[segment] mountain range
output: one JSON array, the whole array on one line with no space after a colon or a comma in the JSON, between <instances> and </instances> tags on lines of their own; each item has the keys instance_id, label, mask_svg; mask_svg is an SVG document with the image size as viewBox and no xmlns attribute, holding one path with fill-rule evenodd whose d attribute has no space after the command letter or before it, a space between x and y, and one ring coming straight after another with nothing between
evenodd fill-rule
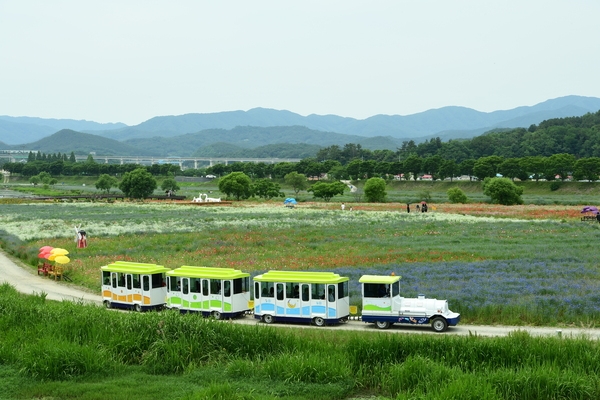
<instances>
[{"instance_id":1,"label":"mountain range","mask_svg":"<svg viewBox=\"0 0 600 400\"><path fill-rule=\"evenodd\" d=\"M231 152L249 152L268 153L274 149L284 150L285 146L302 144L304 153L335 144L357 143L368 149L394 149L407 139L419 142L438 136L443 140L475 137L493 129L527 127L547 119L579 116L600 110L600 98L577 96L564 96L534 105L486 113L464 107L450 106L405 116L395 115L377 115L361 120L333 115L316 115L302 116L289 111L257 108L246 111L233 111L214 113L155 117L135 126L128 126L122 123L104 124L88 121L0 116L0 149L18 149L37 150L48 153L74 151L78 153L94 151L98 154L115 155L132 154L166 156L232 156Z\"/></svg>"}]
</instances>

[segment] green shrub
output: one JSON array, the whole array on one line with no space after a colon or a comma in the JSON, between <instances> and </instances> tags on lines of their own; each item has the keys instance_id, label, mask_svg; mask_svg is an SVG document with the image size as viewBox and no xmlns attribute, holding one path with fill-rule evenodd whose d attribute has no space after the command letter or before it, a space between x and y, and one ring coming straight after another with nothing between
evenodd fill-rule
<instances>
[{"instance_id":1,"label":"green shrub","mask_svg":"<svg viewBox=\"0 0 600 400\"><path fill-rule=\"evenodd\" d=\"M466 195L460 188L456 187L454 188L449 188L447 192L448 198L451 203L458 203L465 204L469 201Z\"/></svg>"}]
</instances>

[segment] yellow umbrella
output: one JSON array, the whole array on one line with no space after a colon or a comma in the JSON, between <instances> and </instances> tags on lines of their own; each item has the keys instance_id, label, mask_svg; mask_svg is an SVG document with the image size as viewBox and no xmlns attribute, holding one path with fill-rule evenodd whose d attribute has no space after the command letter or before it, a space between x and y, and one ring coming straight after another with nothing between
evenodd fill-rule
<instances>
[{"instance_id":1,"label":"yellow umbrella","mask_svg":"<svg viewBox=\"0 0 600 400\"><path fill-rule=\"evenodd\" d=\"M55 248L50 251L51 255L56 255L54 256L62 255L66 255L70 253L65 249L59 248Z\"/></svg>"},{"instance_id":2,"label":"yellow umbrella","mask_svg":"<svg viewBox=\"0 0 600 400\"><path fill-rule=\"evenodd\" d=\"M57 257L59 256L55 254L51 254L46 258L50 261L54 261L56 257Z\"/></svg>"},{"instance_id":3,"label":"yellow umbrella","mask_svg":"<svg viewBox=\"0 0 600 400\"><path fill-rule=\"evenodd\" d=\"M66 264L71 261L70 260L69 257L63 255L57 256L56 257L54 260L56 262L60 264Z\"/></svg>"}]
</instances>

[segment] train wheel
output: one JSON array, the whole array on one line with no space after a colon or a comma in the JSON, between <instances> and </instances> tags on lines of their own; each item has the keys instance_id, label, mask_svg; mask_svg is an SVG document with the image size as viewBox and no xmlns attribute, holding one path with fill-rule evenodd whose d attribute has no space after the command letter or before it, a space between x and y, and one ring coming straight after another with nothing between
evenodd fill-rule
<instances>
[{"instance_id":1,"label":"train wheel","mask_svg":"<svg viewBox=\"0 0 600 400\"><path fill-rule=\"evenodd\" d=\"M441 317L437 317L433 319L432 324L432 328L437 332L443 332L447 329L448 325L446 320Z\"/></svg>"},{"instance_id":2,"label":"train wheel","mask_svg":"<svg viewBox=\"0 0 600 400\"><path fill-rule=\"evenodd\" d=\"M221 314L219 311L213 311L212 314L213 318L217 320L218 320L222 319L222 315Z\"/></svg>"},{"instance_id":3,"label":"train wheel","mask_svg":"<svg viewBox=\"0 0 600 400\"><path fill-rule=\"evenodd\" d=\"M380 329L386 329L390 327L390 323L387 321L376 321L376 326Z\"/></svg>"},{"instance_id":4,"label":"train wheel","mask_svg":"<svg viewBox=\"0 0 600 400\"><path fill-rule=\"evenodd\" d=\"M110 309L112 306L110 301L108 300L106 300L102 303L104 303L105 308Z\"/></svg>"},{"instance_id":5,"label":"train wheel","mask_svg":"<svg viewBox=\"0 0 600 400\"><path fill-rule=\"evenodd\" d=\"M139 304L135 304L134 306L134 310L137 312L141 312L142 310L141 305Z\"/></svg>"},{"instance_id":6,"label":"train wheel","mask_svg":"<svg viewBox=\"0 0 600 400\"><path fill-rule=\"evenodd\" d=\"M321 317L315 317L313 320L313 321L315 325L320 327L325 325L325 320Z\"/></svg>"},{"instance_id":7,"label":"train wheel","mask_svg":"<svg viewBox=\"0 0 600 400\"><path fill-rule=\"evenodd\" d=\"M273 323L275 319L273 319L275 318L271 315L268 314L263 316L263 321L268 324L269 324Z\"/></svg>"}]
</instances>

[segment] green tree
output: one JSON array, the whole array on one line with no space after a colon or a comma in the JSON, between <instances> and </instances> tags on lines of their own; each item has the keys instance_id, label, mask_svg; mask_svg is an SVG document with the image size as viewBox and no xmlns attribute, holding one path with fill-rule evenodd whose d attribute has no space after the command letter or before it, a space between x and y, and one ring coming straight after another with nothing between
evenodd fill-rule
<instances>
[{"instance_id":1,"label":"green tree","mask_svg":"<svg viewBox=\"0 0 600 400\"><path fill-rule=\"evenodd\" d=\"M563 182L573 170L575 162L575 156L571 154L562 153L560 154L554 154L547 158L547 179L553 179L557 174L560 178Z\"/></svg>"},{"instance_id":2,"label":"green tree","mask_svg":"<svg viewBox=\"0 0 600 400\"><path fill-rule=\"evenodd\" d=\"M97 189L102 191L104 190L108 193L109 193L111 188L113 187L117 187L118 185L118 180L114 177L107 174L102 174L99 178L95 183L96 190Z\"/></svg>"},{"instance_id":3,"label":"green tree","mask_svg":"<svg viewBox=\"0 0 600 400\"><path fill-rule=\"evenodd\" d=\"M179 190L180 190L180 188L176 180L172 177L167 177L169 178L164 179L161 185L161 189L164 191L169 191L175 192Z\"/></svg>"},{"instance_id":4,"label":"green tree","mask_svg":"<svg viewBox=\"0 0 600 400\"><path fill-rule=\"evenodd\" d=\"M448 198L451 203L459 203L464 204L468 202L468 199L466 195L460 188L456 187L452 188L449 188L447 192Z\"/></svg>"},{"instance_id":5,"label":"green tree","mask_svg":"<svg viewBox=\"0 0 600 400\"><path fill-rule=\"evenodd\" d=\"M144 168L138 168L130 172L126 172L123 176L123 178L118 187L124 194L126 196L130 198L135 198L142 199L151 195L157 187L157 183L153 176Z\"/></svg>"},{"instance_id":6,"label":"green tree","mask_svg":"<svg viewBox=\"0 0 600 400\"><path fill-rule=\"evenodd\" d=\"M591 157L587 158L583 158L576 161L574 165L574 171L573 175L575 180L581 180L585 179L590 182L598 180L600 173L600 158L596 157Z\"/></svg>"},{"instance_id":7,"label":"green tree","mask_svg":"<svg viewBox=\"0 0 600 400\"><path fill-rule=\"evenodd\" d=\"M380 178L371 178L366 181L364 188L364 192L367 202L384 202L387 194L385 188L386 190L386 183L384 179Z\"/></svg>"},{"instance_id":8,"label":"green tree","mask_svg":"<svg viewBox=\"0 0 600 400\"><path fill-rule=\"evenodd\" d=\"M503 158L498 156L490 156L477 159L473 167L473 173L479 180L483 180L487 177L495 177L498 172L498 166L503 162Z\"/></svg>"},{"instance_id":9,"label":"green tree","mask_svg":"<svg viewBox=\"0 0 600 400\"><path fill-rule=\"evenodd\" d=\"M490 177L484 179L483 186L483 193L491 198L494 203L506 205L524 204L521 196L523 192L523 188L515 185L515 183L508 178L488 178Z\"/></svg>"},{"instance_id":10,"label":"green tree","mask_svg":"<svg viewBox=\"0 0 600 400\"><path fill-rule=\"evenodd\" d=\"M405 174L410 173L415 181L416 181L421 171L422 167L422 160L416 155L412 153L404 162L404 168Z\"/></svg>"},{"instance_id":11,"label":"green tree","mask_svg":"<svg viewBox=\"0 0 600 400\"><path fill-rule=\"evenodd\" d=\"M40 182L41 180L38 175L36 175L29 178L29 182L35 186L37 186Z\"/></svg>"},{"instance_id":12,"label":"green tree","mask_svg":"<svg viewBox=\"0 0 600 400\"><path fill-rule=\"evenodd\" d=\"M269 179L265 178L256 180L253 186L253 193L260 198L264 198L268 200L272 198L279 197L284 197L284 195L281 191L281 188L279 184L274 182Z\"/></svg>"},{"instance_id":13,"label":"green tree","mask_svg":"<svg viewBox=\"0 0 600 400\"><path fill-rule=\"evenodd\" d=\"M235 200L245 199L249 198L251 194L251 179L247 175L242 172L233 172L225 176L219 180L218 186L220 191L226 194L228 197L233 196L237 199Z\"/></svg>"},{"instance_id":14,"label":"green tree","mask_svg":"<svg viewBox=\"0 0 600 400\"><path fill-rule=\"evenodd\" d=\"M448 177L449 177L451 181L458 175L459 171L459 167L454 160L443 160L439 166L438 175L439 179L443 180Z\"/></svg>"},{"instance_id":15,"label":"green tree","mask_svg":"<svg viewBox=\"0 0 600 400\"><path fill-rule=\"evenodd\" d=\"M285 175L284 179L286 183L292 187L297 196L301 190L306 190L308 187L308 182L307 178L304 174L300 174L297 172L293 171Z\"/></svg>"},{"instance_id":16,"label":"green tree","mask_svg":"<svg viewBox=\"0 0 600 400\"><path fill-rule=\"evenodd\" d=\"M338 195L342 195L347 186L341 182L337 182L329 183L322 182L318 182L311 186L308 190L309 192L313 192L313 196L316 198L321 198L326 202L330 201L333 196Z\"/></svg>"}]
</instances>

